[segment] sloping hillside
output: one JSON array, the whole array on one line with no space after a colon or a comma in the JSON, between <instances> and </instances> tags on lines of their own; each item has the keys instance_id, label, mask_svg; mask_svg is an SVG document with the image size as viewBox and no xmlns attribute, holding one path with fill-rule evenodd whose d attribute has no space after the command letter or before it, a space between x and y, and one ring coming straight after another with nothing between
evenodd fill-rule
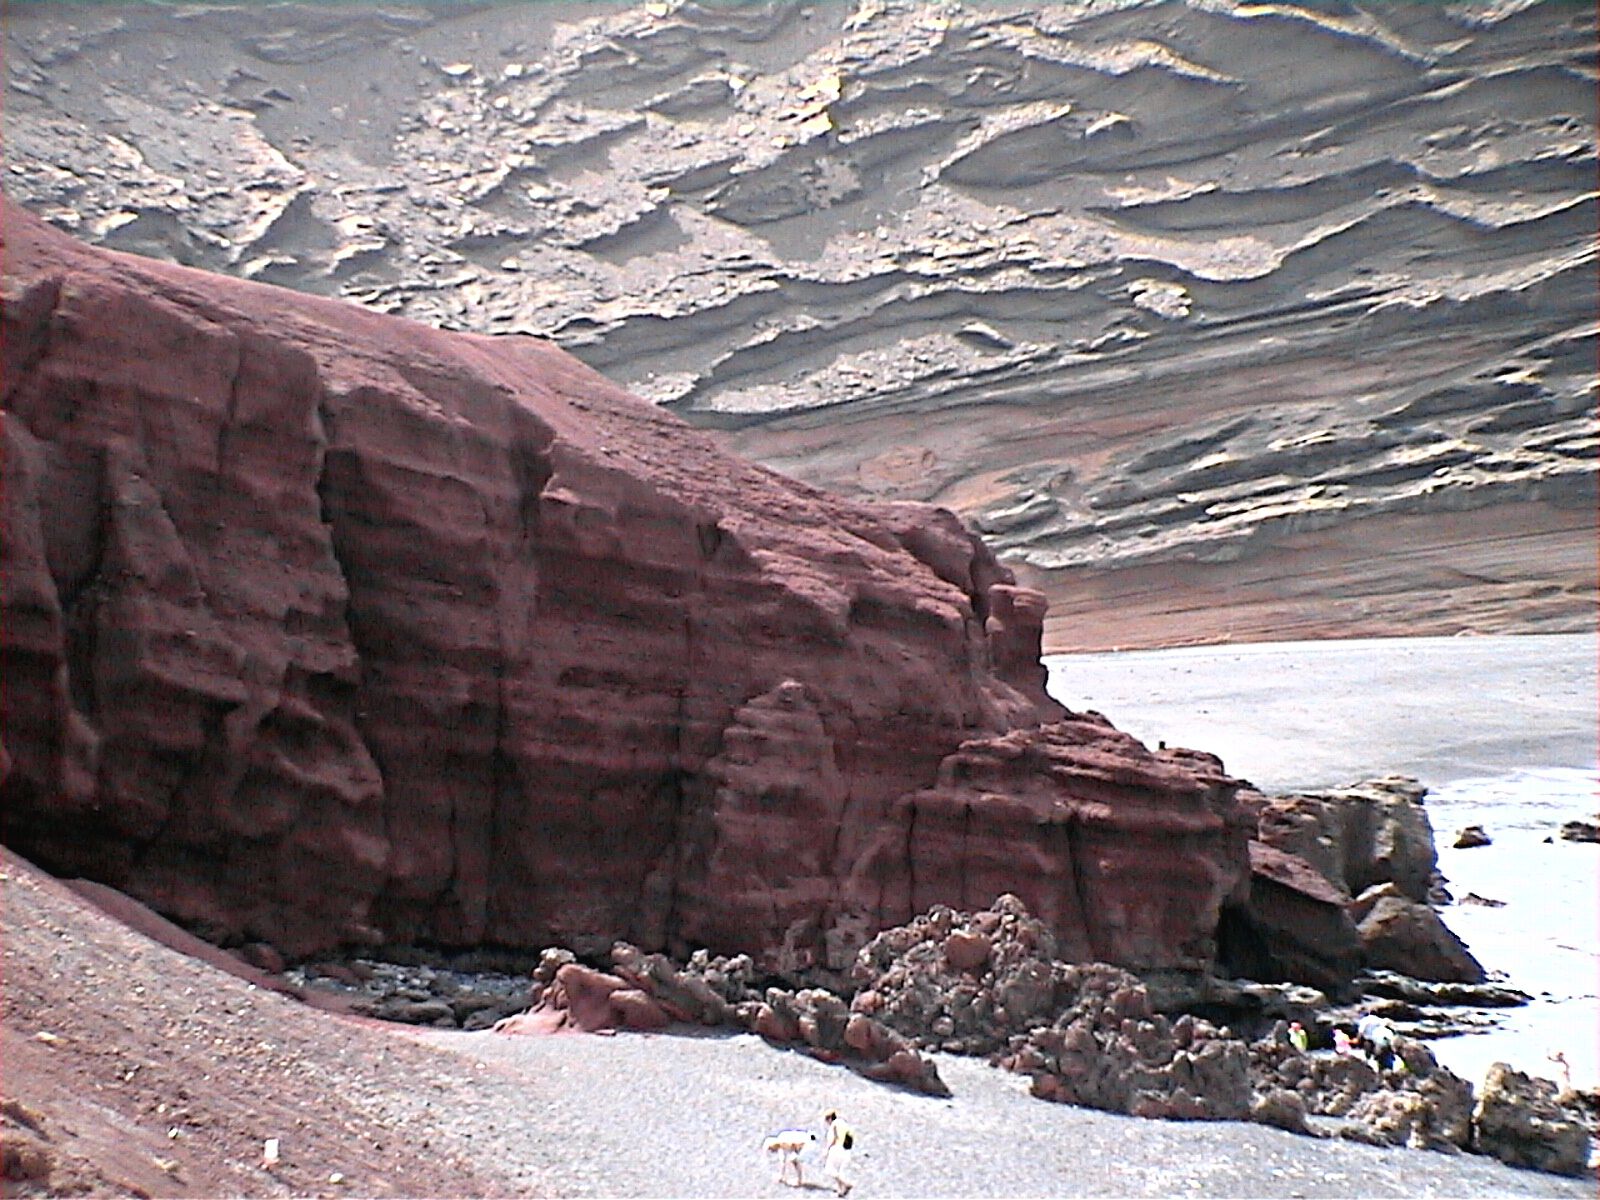
<instances>
[{"instance_id":1,"label":"sloping hillside","mask_svg":"<svg viewBox=\"0 0 1600 1200\"><path fill-rule=\"evenodd\" d=\"M764 3L655 3L9 6L6 27L7 190L87 239L363 303L454 328L547 335L624 385L722 433L728 447L846 494L936 501L962 513L1052 600L1047 649L1287 636L1590 628L1595 590L1596 28L1593 6L1557 0L1446 4L1344 2Z\"/></svg>"}]
</instances>

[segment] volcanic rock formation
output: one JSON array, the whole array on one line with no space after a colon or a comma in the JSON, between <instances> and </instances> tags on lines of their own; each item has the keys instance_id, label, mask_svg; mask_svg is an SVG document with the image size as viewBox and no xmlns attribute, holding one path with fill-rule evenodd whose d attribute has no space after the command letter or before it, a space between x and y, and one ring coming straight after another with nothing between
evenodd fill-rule
<instances>
[{"instance_id":1,"label":"volcanic rock formation","mask_svg":"<svg viewBox=\"0 0 1600 1200\"><path fill-rule=\"evenodd\" d=\"M455 328L546 335L636 391L716 429L737 451L843 493L936 502L965 515L1052 597L1047 649L1265 637L1592 628L1595 585L1596 29L1594 6L1564 0L1254 4L1225 0L1064 4L663 0L659 3L271 6L224 2L136 6L12 5L5 26L7 187L34 210L94 241L356 301Z\"/></svg>"},{"instance_id":2,"label":"volcanic rock formation","mask_svg":"<svg viewBox=\"0 0 1600 1200\"><path fill-rule=\"evenodd\" d=\"M1264 796L1249 789L1239 792L1240 805L1253 815L1254 828L1249 847L1251 875L1248 903L1226 907L1220 932L1223 964L1233 973L1258 980L1293 981L1337 995L1347 990L1358 967L1399 971L1421 980L1475 984L1485 981L1484 969L1429 905L1449 899L1440 881L1432 823L1422 802L1427 789L1409 776L1388 776L1321 793Z\"/></svg>"},{"instance_id":3,"label":"volcanic rock formation","mask_svg":"<svg viewBox=\"0 0 1600 1200\"><path fill-rule=\"evenodd\" d=\"M844 501L726 455L705 435L625 393L559 350L527 338L451 334L329 300L87 247L8 204L4 216L4 500L0 571L5 839L54 871L99 878L222 943L266 943L293 957L366 941L602 950L621 937L648 950L697 946L756 954L764 970L850 963L864 940L928 902L988 903L1012 877L1065 944L1130 967L1207 968L1221 907L1242 889L1248 868L1234 784L1209 755L1147 749L1097 718L1070 716L1046 696L1038 649L1043 605L945 510Z\"/></svg>"},{"instance_id":4,"label":"volcanic rock formation","mask_svg":"<svg viewBox=\"0 0 1600 1200\"><path fill-rule=\"evenodd\" d=\"M1509 1163L1559 1174L1580 1175L1588 1169L1591 1139L1582 1122L1570 1110L1578 1098L1568 1092L1563 1098L1553 1082L1524 1074L1501 1062L1492 1065L1473 1112L1475 1149ZM1569 1102L1565 1109L1561 1103L1562 1098Z\"/></svg>"}]
</instances>

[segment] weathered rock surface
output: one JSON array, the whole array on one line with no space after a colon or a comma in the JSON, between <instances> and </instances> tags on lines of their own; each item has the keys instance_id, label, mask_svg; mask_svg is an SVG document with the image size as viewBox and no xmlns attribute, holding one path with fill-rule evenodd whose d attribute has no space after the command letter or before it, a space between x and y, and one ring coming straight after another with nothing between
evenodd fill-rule
<instances>
[{"instance_id":1,"label":"weathered rock surface","mask_svg":"<svg viewBox=\"0 0 1600 1200\"><path fill-rule=\"evenodd\" d=\"M1455 849L1478 848L1493 844L1493 840L1481 825L1467 825L1460 830L1453 845Z\"/></svg>"},{"instance_id":2,"label":"weathered rock surface","mask_svg":"<svg viewBox=\"0 0 1600 1200\"><path fill-rule=\"evenodd\" d=\"M384 1020L475 1030L489 1028L497 1022L526 1010L531 1002L528 977L499 970L484 970L467 956L451 966L418 962L407 964L361 958L300 964L287 970L284 976L315 1001L330 992L343 1000L350 1011Z\"/></svg>"},{"instance_id":3,"label":"weathered rock surface","mask_svg":"<svg viewBox=\"0 0 1600 1200\"><path fill-rule=\"evenodd\" d=\"M1420 1005L1488 1007L1514 1007L1528 1004L1532 998L1528 993L1502 985L1485 983L1471 984L1456 982L1424 982L1403 973L1381 970L1367 970L1357 980L1360 990L1367 995L1390 998Z\"/></svg>"},{"instance_id":4,"label":"weathered rock surface","mask_svg":"<svg viewBox=\"0 0 1600 1200\"><path fill-rule=\"evenodd\" d=\"M1345 992L1364 961L1360 939L1347 908L1349 897L1303 859L1253 838L1249 844L1251 875L1248 903L1225 910L1219 936L1223 961L1228 971L1251 979L1300 983L1336 995Z\"/></svg>"},{"instance_id":5,"label":"weathered rock surface","mask_svg":"<svg viewBox=\"0 0 1600 1200\"><path fill-rule=\"evenodd\" d=\"M1560 839L1569 841L1591 843L1600 842L1600 818L1593 820L1572 820L1564 823L1559 832Z\"/></svg>"},{"instance_id":6,"label":"weathered rock surface","mask_svg":"<svg viewBox=\"0 0 1600 1200\"><path fill-rule=\"evenodd\" d=\"M1255 827L1249 850L1252 871L1248 903L1226 907L1220 931L1224 964L1232 973L1258 979L1297 982L1338 995L1348 991L1355 973L1363 964L1392 969L1429 979L1481 983L1482 972L1449 933L1425 904L1439 893L1437 857L1431 823L1422 802L1427 789L1410 777L1390 776L1323 793L1267 796L1248 790L1240 793L1241 802L1254 815ZM1399 902L1364 935L1358 927L1384 897ZM1413 913L1410 922L1399 922L1398 911Z\"/></svg>"},{"instance_id":7,"label":"weathered rock surface","mask_svg":"<svg viewBox=\"0 0 1600 1200\"><path fill-rule=\"evenodd\" d=\"M1395 971L1421 980L1448 983L1480 984L1486 980L1486 973L1461 940L1447 927L1434 909L1407 898L1389 896L1379 900L1358 926L1364 960L1372 968Z\"/></svg>"},{"instance_id":8,"label":"weathered rock surface","mask_svg":"<svg viewBox=\"0 0 1600 1200\"><path fill-rule=\"evenodd\" d=\"M4 538L0 548L6 839L54 870L101 879L224 943L268 943L295 957L362 942L603 950L614 941L754 953L768 970L850 959L865 938L932 901L985 902L1002 890L996 863L1016 864L1043 904L1050 881L1072 896L1045 908L1063 940L1125 965L1200 968L1210 964L1219 907L1248 869L1230 781L1210 756L1145 749L1097 719L1067 717L1044 693L1038 644L1042 607L950 513L910 503L875 506L835 498L725 455L703 434L625 394L558 350L527 339L448 334L336 302L85 247L9 205L5 213ZM1012 798L976 790L967 770L1002 778Z\"/></svg>"},{"instance_id":9,"label":"weathered rock surface","mask_svg":"<svg viewBox=\"0 0 1600 1200\"><path fill-rule=\"evenodd\" d=\"M1094 713L1043 727L966 741L942 762L935 786L902 796L862 870L879 886L879 906L904 920L939 903L971 904L982 898L1011 892L1060 939L1059 958L1105 962L1137 970L1174 968L1205 972L1217 957L1216 922L1224 904L1243 897L1244 874L1235 867L1247 859L1247 814L1231 803L1233 784L1215 757L1186 750L1151 752ZM1213 918L1209 928L1200 929L1182 906L1194 903ZM1119 898L1113 907L1096 904L1093 898L1113 890ZM985 830L974 825L978 813L988 815Z\"/></svg>"},{"instance_id":10,"label":"weathered rock surface","mask_svg":"<svg viewBox=\"0 0 1600 1200\"><path fill-rule=\"evenodd\" d=\"M1503 1063L1492 1064L1473 1110L1474 1148L1510 1164L1566 1175L1582 1174L1587 1167L1591 1140L1589 1132L1577 1115L1562 1108L1557 1102L1557 1088L1552 1082L1517 1071Z\"/></svg>"},{"instance_id":11,"label":"weathered rock surface","mask_svg":"<svg viewBox=\"0 0 1600 1200\"><path fill-rule=\"evenodd\" d=\"M540 1035L572 1029L587 1032L667 1029L674 1021L707 1026L731 1025L753 1031L776 1043L792 1045L826 1061L845 1063L867 1077L939 1096L950 1095L933 1062L918 1052L910 1040L876 1020L850 1010L845 1000L823 988L757 990L749 956L713 957L700 949L681 967L661 954L647 954L624 942L611 948L612 973L579 964L569 950L545 949L533 976L529 1010L497 1023L496 1032Z\"/></svg>"},{"instance_id":12,"label":"weathered rock surface","mask_svg":"<svg viewBox=\"0 0 1600 1200\"><path fill-rule=\"evenodd\" d=\"M1250 1070L1259 1108L1276 1124L1293 1113L1295 1099L1304 1115L1338 1119L1329 1131L1343 1137L1378 1144L1452 1151L1471 1147L1472 1085L1439 1066L1424 1044L1402 1036L1395 1041L1396 1054L1406 1069L1381 1071L1363 1057L1304 1053L1291 1047L1281 1032L1250 1045Z\"/></svg>"},{"instance_id":13,"label":"weathered rock surface","mask_svg":"<svg viewBox=\"0 0 1600 1200\"><path fill-rule=\"evenodd\" d=\"M1427 903L1438 867L1433 828L1423 801L1428 790L1416 780L1405 776L1388 776L1321 793L1246 799L1256 811L1257 837L1264 843L1301 858L1349 896L1357 896L1374 885L1392 882L1404 896Z\"/></svg>"},{"instance_id":14,"label":"weathered rock surface","mask_svg":"<svg viewBox=\"0 0 1600 1200\"><path fill-rule=\"evenodd\" d=\"M14 5L5 24L7 188L38 212L95 240L468 329L545 334L631 387L713 427L741 452L835 490L942 503L969 517L1051 595L1050 649L1295 636L1593 628L1596 433L1592 403L1596 128L1593 6L1572 3L1150 4L671 3L648 5Z\"/></svg>"},{"instance_id":15,"label":"weathered rock surface","mask_svg":"<svg viewBox=\"0 0 1600 1200\"><path fill-rule=\"evenodd\" d=\"M1101 963L1070 964L1061 960L1061 947L1046 922L1032 916L1017 897L1005 894L986 911L965 914L940 905L903 926L883 932L861 950L851 978L857 989L850 1010L881 1022L921 1047L992 1056L999 1065L1031 1077L1033 1094L1046 1099L1150 1117L1189 1119L1243 1119L1251 1107L1245 1045L1203 1020L1184 1015L1173 1021L1153 1011L1145 986L1128 972Z\"/></svg>"}]
</instances>

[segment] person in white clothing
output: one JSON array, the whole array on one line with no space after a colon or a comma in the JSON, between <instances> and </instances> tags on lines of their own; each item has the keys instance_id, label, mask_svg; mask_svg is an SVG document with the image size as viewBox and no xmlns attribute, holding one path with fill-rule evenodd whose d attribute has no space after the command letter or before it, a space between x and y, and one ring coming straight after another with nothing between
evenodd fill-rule
<instances>
[{"instance_id":1,"label":"person in white clothing","mask_svg":"<svg viewBox=\"0 0 1600 1200\"><path fill-rule=\"evenodd\" d=\"M836 1111L830 1110L823 1115L828 1131L824 1168L825 1174L832 1180L837 1195L841 1197L847 1196L854 1185L851 1168L853 1156L856 1148L856 1136L853 1130L839 1118Z\"/></svg>"},{"instance_id":2,"label":"person in white clothing","mask_svg":"<svg viewBox=\"0 0 1600 1200\"><path fill-rule=\"evenodd\" d=\"M1386 1020L1370 1013L1361 1017L1357 1024L1357 1034L1363 1048L1367 1050L1378 1067L1388 1069L1394 1056L1394 1030Z\"/></svg>"}]
</instances>

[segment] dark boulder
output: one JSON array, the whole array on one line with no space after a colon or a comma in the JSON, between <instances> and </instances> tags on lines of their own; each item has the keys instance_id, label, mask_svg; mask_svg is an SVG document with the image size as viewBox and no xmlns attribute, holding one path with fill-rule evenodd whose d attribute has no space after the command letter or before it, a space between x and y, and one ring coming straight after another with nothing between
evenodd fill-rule
<instances>
[{"instance_id":1,"label":"dark boulder","mask_svg":"<svg viewBox=\"0 0 1600 1200\"><path fill-rule=\"evenodd\" d=\"M1425 981L1476 984L1484 982L1486 974L1482 966L1432 908L1403 897L1389 896L1379 900L1358 926L1363 951L1367 964L1373 968L1395 971Z\"/></svg>"}]
</instances>

